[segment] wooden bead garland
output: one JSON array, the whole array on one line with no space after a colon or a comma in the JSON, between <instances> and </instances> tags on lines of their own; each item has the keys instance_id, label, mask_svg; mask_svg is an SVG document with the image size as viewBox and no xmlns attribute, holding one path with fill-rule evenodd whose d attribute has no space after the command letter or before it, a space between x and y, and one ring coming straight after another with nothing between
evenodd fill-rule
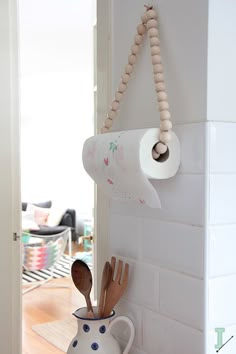
<instances>
[{"instance_id":1,"label":"wooden bead garland","mask_svg":"<svg viewBox=\"0 0 236 354\"><path fill-rule=\"evenodd\" d=\"M115 100L119 102L120 102L123 96L123 93L122 93L118 91L115 93Z\"/></svg>"},{"instance_id":2,"label":"wooden bead garland","mask_svg":"<svg viewBox=\"0 0 236 354\"><path fill-rule=\"evenodd\" d=\"M150 19L149 21L148 19L147 25L147 29L153 28L157 28L157 21L154 19Z\"/></svg>"},{"instance_id":3,"label":"wooden bead garland","mask_svg":"<svg viewBox=\"0 0 236 354\"><path fill-rule=\"evenodd\" d=\"M115 119L116 115L117 115L117 111L115 111L111 109L108 113L108 118L112 119L111 120Z\"/></svg>"},{"instance_id":4,"label":"wooden bead garland","mask_svg":"<svg viewBox=\"0 0 236 354\"><path fill-rule=\"evenodd\" d=\"M137 31L139 35L142 35L146 33L146 28L144 24L142 23L143 24L139 24L137 28Z\"/></svg>"},{"instance_id":5,"label":"wooden bead garland","mask_svg":"<svg viewBox=\"0 0 236 354\"><path fill-rule=\"evenodd\" d=\"M162 73L163 73L163 66L160 64L155 64L153 67L153 71L155 74ZM155 76L154 77L155 79Z\"/></svg>"},{"instance_id":6,"label":"wooden bead garland","mask_svg":"<svg viewBox=\"0 0 236 354\"><path fill-rule=\"evenodd\" d=\"M139 45L135 44L133 46L132 44L131 50L132 54L137 55L139 51Z\"/></svg>"},{"instance_id":7,"label":"wooden bead garland","mask_svg":"<svg viewBox=\"0 0 236 354\"><path fill-rule=\"evenodd\" d=\"M160 53L160 47L155 45L156 46L152 46L151 49L151 55L159 55Z\"/></svg>"},{"instance_id":8,"label":"wooden bead garland","mask_svg":"<svg viewBox=\"0 0 236 354\"><path fill-rule=\"evenodd\" d=\"M160 42L158 37L151 37L149 41L150 41L150 45L151 47L154 46L159 46L160 44Z\"/></svg>"},{"instance_id":9,"label":"wooden bead garland","mask_svg":"<svg viewBox=\"0 0 236 354\"><path fill-rule=\"evenodd\" d=\"M169 109L169 105L167 101L160 101L159 104L159 109L160 111L167 110Z\"/></svg>"},{"instance_id":10,"label":"wooden bead garland","mask_svg":"<svg viewBox=\"0 0 236 354\"><path fill-rule=\"evenodd\" d=\"M112 110L117 111L118 110L120 105L118 101L114 100L116 101L113 101L111 106Z\"/></svg>"},{"instance_id":11,"label":"wooden bead garland","mask_svg":"<svg viewBox=\"0 0 236 354\"><path fill-rule=\"evenodd\" d=\"M105 121L105 127L109 129L109 127L110 129L113 123L111 119L109 118L108 117Z\"/></svg>"},{"instance_id":12,"label":"wooden bead garland","mask_svg":"<svg viewBox=\"0 0 236 354\"><path fill-rule=\"evenodd\" d=\"M147 19L149 20L158 18L157 17L157 15L155 10L151 8L147 10Z\"/></svg>"},{"instance_id":13,"label":"wooden bead garland","mask_svg":"<svg viewBox=\"0 0 236 354\"><path fill-rule=\"evenodd\" d=\"M135 65L140 48L142 42L146 33L147 33L149 38L151 59L153 67L153 72L155 87L157 94L158 107L160 112L160 128L159 141L153 148L152 153L153 159L157 160L161 155L166 153L168 148L167 144L171 141L171 134L170 130L172 129L171 116L169 110L168 98L165 87L162 62L160 52L160 44L158 26L157 14L153 7L148 7L146 13L141 18L142 23L137 26L137 33L134 38L134 43L131 47L131 52L128 57L128 63L125 67L125 72L122 77L110 109L101 131L103 133L108 132L112 126L118 110L120 106L120 102L126 89Z\"/></svg>"},{"instance_id":14,"label":"wooden bead garland","mask_svg":"<svg viewBox=\"0 0 236 354\"><path fill-rule=\"evenodd\" d=\"M160 119L162 120L166 120L171 118L170 112L166 110L164 110L160 112Z\"/></svg>"},{"instance_id":15,"label":"wooden bead garland","mask_svg":"<svg viewBox=\"0 0 236 354\"><path fill-rule=\"evenodd\" d=\"M150 38L155 37L155 38L158 37L159 34L157 29L155 28L151 28L148 30L148 34Z\"/></svg>"},{"instance_id":16,"label":"wooden bead garland","mask_svg":"<svg viewBox=\"0 0 236 354\"><path fill-rule=\"evenodd\" d=\"M158 91L157 98L158 96L158 101L167 101L167 95L165 91L160 91L159 93Z\"/></svg>"},{"instance_id":17,"label":"wooden bead garland","mask_svg":"<svg viewBox=\"0 0 236 354\"><path fill-rule=\"evenodd\" d=\"M143 36L139 34L138 33L135 37L135 44L140 45L141 44L143 40Z\"/></svg>"},{"instance_id":18,"label":"wooden bead garland","mask_svg":"<svg viewBox=\"0 0 236 354\"><path fill-rule=\"evenodd\" d=\"M131 74L133 70L133 66L131 64L127 64L125 68L125 73L130 74Z\"/></svg>"},{"instance_id":19,"label":"wooden bead garland","mask_svg":"<svg viewBox=\"0 0 236 354\"><path fill-rule=\"evenodd\" d=\"M118 90L119 92L124 93L126 91L127 85L122 82L119 84Z\"/></svg>"},{"instance_id":20,"label":"wooden bead garland","mask_svg":"<svg viewBox=\"0 0 236 354\"><path fill-rule=\"evenodd\" d=\"M127 84L130 78L130 75L128 74L123 74L122 77L122 82L126 84Z\"/></svg>"}]
</instances>

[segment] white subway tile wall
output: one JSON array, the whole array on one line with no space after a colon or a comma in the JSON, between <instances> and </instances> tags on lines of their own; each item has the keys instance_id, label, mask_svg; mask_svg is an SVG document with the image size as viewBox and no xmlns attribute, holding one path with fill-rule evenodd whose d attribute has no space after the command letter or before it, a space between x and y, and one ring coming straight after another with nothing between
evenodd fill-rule
<instances>
[{"instance_id":1,"label":"white subway tile wall","mask_svg":"<svg viewBox=\"0 0 236 354\"><path fill-rule=\"evenodd\" d=\"M153 180L151 181L154 187L155 187L160 198L162 209L152 209L148 207L138 205L137 203L127 202L111 202L112 210L113 213L138 217L154 218L156 220L160 220L173 221L181 223L200 226L204 225L205 212L204 199L205 188L204 181L204 175L200 174L179 174L167 180Z\"/></svg>"},{"instance_id":2,"label":"white subway tile wall","mask_svg":"<svg viewBox=\"0 0 236 354\"><path fill-rule=\"evenodd\" d=\"M210 122L210 137L209 141L210 149L210 154L209 158L210 166L210 173L218 173L222 174L232 173L236 174L236 161L235 157L236 145L236 141L235 137L236 131L236 123L216 122Z\"/></svg>"},{"instance_id":3,"label":"white subway tile wall","mask_svg":"<svg viewBox=\"0 0 236 354\"><path fill-rule=\"evenodd\" d=\"M181 149L183 150L180 170L176 176L167 180L152 182L159 193L162 203L162 209L153 209L143 206L114 201L111 202L110 213L110 253L130 263L130 277L128 289L117 309L118 314L126 314L134 321L136 329L136 336L133 349L134 354L144 353L149 354L187 354L203 353L204 305L204 251L205 225L205 178L204 174L205 164L205 123L196 123L176 126L181 138ZM129 332L124 333L121 325L118 331L119 337L126 343Z\"/></svg>"},{"instance_id":4,"label":"white subway tile wall","mask_svg":"<svg viewBox=\"0 0 236 354\"><path fill-rule=\"evenodd\" d=\"M147 234L142 239L142 256L145 261L168 269L173 270L203 279L204 265L204 256L203 252L204 242L204 228L192 225L182 224L174 222L167 222L150 219L143 219L143 235Z\"/></svg>"},{"instance_id":5,"label":"white subway tile wall","mask_svg":"<svg viewBox=\"0 0 236 354\"><path fill-rule=\"evenodd\" d=\"M209 324L210 328L221 327L230 326L228 325L236 324L236 307L235 303L236 295L236 274L210 279L209 284L209 319L210 323Z\"/></svg>"},{"instance_id":6,"label":"white subway tile wall","mask_svg":"<svg viewBox=\"0 0 236 354\"><path fill-rule=\"evenodd\" d=\"M232 335L234 336L222 349L222 353L231 354L235 354L236 350L236 308L235 304L236 294L236 259L235 255L236 243L236 214L235 210L236 190L236 161L235 157L236 145L236 123L220 122L210 122L209 127L209 179L208 181L209 189L208 193L209 197L208 214L209 218L207 231L208 239L208 248L207 252L208 256L208 289L209 287L207 302L209 304L208 315L208 336L207 353L212 354L216 352L217 336L214 328L223 328L224 330L222 341L223 345Z\"/></svg>"},{"instance_id":7,"label":"white subway tile wall","mask_svg":"<svg viewBox=\"0 0 236 354\"><path fill-rule=\"evenodd\" d=\"M213 225L235 223L236 219L235 212L236 190L236 174L227 174L224 172L221 174L210 174L210 199L209 212L210 224Z\"/></svg>"},{"instance_id":8,"label":"white subway tile wall","mask_svg":"<svg viewBox=\"0 0 236 354\"><path fill-rule=\"evenodd\" d=\"M180 163L179 173L184 174L188 173L193 174L203 174L205 170L205 150L204 152L205 144L205 125L196 123L196 124L177 125L173 128L180 141L181 147L181 165Z\"/></svg>"},{"instance_id":9,"label":"white subway tile wall","mask_svg":"<svg viewBox=\"0 0 236 354\"><path fill-rule=\"evenodd\" d=\"M130 275L129 286L127 290L124 295L124 298L129 301L140 305L146 308L151 309L158 311L159 309L159 270L156 266L144 263L145 262L134 262L130 260L128 262L130 266Z\"/></svg>"},{"instance_id":10,"label":"white subway tile wall","mask_svg":"<svg viewBox=\"0 0 236 354\"><path fill-rule=\"evenodd\" d=\"M211 226L209 229L209 247L210 251L209 256L209 277L215 277L233 274L234 272L236 275L236 254L235 256L236 248L236 224L228 224L230 225L225 225Z\"/></svg>"},{"instance_id":11,"label":"white subway tile wall","mask_svg":"<svg viewBox=\"0 0 236 354\"><path fill-rule=\"evenodd\" d=\"M143 344L144 350L151 354L157 353L164 354L180 354L184 353L189 354L198 354L203 353L203 332L194 329L190 327L186 326L179 322L158 314L147 310L144 314L143 325L143 329L144 337Z\"/></svg>"},{"instance_id":12,"label":"white subway tile wall","mask_svg":"<svg viewBox=\"0 0 236 354\"><path fill-rule=\"evenodd\" d=\"M164 271L160 271L160 313L168 317L176 320L186 324L197 329L202 330L204 329L204 286L203 281L192 277L180 274L176 272Z\"/></svg>"}]
</instances>

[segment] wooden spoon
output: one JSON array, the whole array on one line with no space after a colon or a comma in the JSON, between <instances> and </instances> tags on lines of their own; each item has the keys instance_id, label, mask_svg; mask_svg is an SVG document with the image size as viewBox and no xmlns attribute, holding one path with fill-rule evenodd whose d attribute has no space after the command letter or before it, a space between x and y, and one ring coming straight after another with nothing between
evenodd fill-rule
<instances>
[{"instance_id":1,"label":"wooden spoon","mask_svg":"<svg viewBox=\"0 0 236 354\"><path fill-rule=\"evenodd\" d=\"M112 278L112 271L111 264L107 261L104 266L102 276L101 286L99 303L98 312L99 318L102 318L103 316L104 307L105 303L106 293L107 289L111 282Z\"/></svg>"},{"instance_id":2,"label":"wooden spoon","mask_svg":"<svg viewBox=\"0 0 236 354\"><path fill-rule=\"evenodd\" d=\"M71 273L74 284L79 291L84 295L86 302L87 306L88 314L92 312L93 314L93 308L91 303L90 294L92 286L92 275L90 270L86 263L81 260L78 259L73 262L71 270Z\"/></svg>"}]
</instances>

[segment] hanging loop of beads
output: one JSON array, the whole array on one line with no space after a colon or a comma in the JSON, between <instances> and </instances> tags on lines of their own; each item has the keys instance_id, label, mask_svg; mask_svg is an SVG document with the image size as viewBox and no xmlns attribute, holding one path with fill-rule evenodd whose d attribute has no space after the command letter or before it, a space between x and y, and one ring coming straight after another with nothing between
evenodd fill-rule
<instances>
[{"instance_id":1,"label":"hanging loop of beads","mask_svg":"<svg viewBox=\"0 0 236 354\"><path fill-rule=\"evenodd\" d=\"M144 39L146 33L149 39L151 59L153 70L154 81L158 107L160 114L160 132L157 143L153 148L152 153L153 159L157 160L162 154L166 153L168 148L167 145L171 139L171 130L172 128L171 117L169 109L168 97L166 91L164 79L159 36L157 14L154 8L145 5L146 9L145 13L141 18L141 22L137 27L137 32L134 38L134 43L131 47L130 53L128 57L128 62L126 66L117 90L115 94L115 97L108 112L100 133L108 133L112 127L114 119L115 119L120 106L120 103L126 90L136 62L140 47Z\"/></svg>"}]
</instances>

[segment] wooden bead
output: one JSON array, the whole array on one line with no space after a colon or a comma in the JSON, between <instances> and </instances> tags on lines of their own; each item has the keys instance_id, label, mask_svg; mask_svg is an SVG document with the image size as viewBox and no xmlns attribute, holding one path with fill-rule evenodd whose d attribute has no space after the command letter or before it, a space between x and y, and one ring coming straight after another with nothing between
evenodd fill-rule
<instances>
[{"instance_id":1,"label":"wooden bead","mask_svg":"<svg viewBox=\"0 0 236 354\"><path fill-rule=\"evenodd\" d=\"M136 55L132 54L130 56L129 54L128 60L129 64L134 65L136 62L136 58L137 60Z\"/></svg>"},{"instance_id":2,"label":"wooden bead","mask_svg":"<svg viewBox=\"0 0 236 354\"><path fill-rule=\"evenodd\" d=\"M170 109L169 108L169 103L166 101L160 101L158 105L159 106L159 110L161 111Z\"/></svg>"},{"instance_id":3,"label":"wooden bead","mask_svg":"<svg viewBox=\"0 0 236 354\"><path fill-rule=\"evenodd\" d=\"M163 68L162 64L156 64L153 66L153 70L154 74L158 74L159 73L163 73ZM154 75L154 79L155 79L155 75Z\"/></svg>"},{"instance_id":4,"label":"wooden bead","mask_svg":"<svg viewBox=\"0 0 236 354\"><path fill-rule=\"evenodd\" d=\"M171 129L172 128L172 124L170 120L164 120L160 122L160 129L163 131L167 131Z\"/></svg>"},{"instance_id":5,"label":"wooden bead","mask_svg":"<svg viewBox=\"0 0 236 354\"><path fill-rule=\"evenodd\" d=\"M147 14L146 13L140 18L142 19L142 23L145 24L147 23L148 17L147 19Z\"/></svg>"},{"instance_id":6,"label":"wooden bead","mask_svg":"<svg viewBox=\"0 0 236 354\"><path fill-rule=\"evenodd\" d=\"M147 21L147 29L153 28L157 28L158 25L157 20L153 19L151 19Z\"/></svg>"},{"instance_id":7,"label":"wooden bead","mask_svg":"<svg viewBox=\"0 0 236 354\"><path fill-rule=\"evenodd\" d=\"M129 64L127 64L125 68L125 73L130 74L132 73L133 69L133 65Z\"/></svg>"},{"instance_id":8,"label":"wooden bead","mask_svg":"<svg viewBox=\"0 0 236 354\"><path fill-rule=\"evenodd\" d=\"M121 82L118 87L118 91L122 93L125 92L125 91L127 87L127 85L122 82Z\"/></svg>"},{"instance_id":9,"label":"wooden bead","mask_svg":"<svg viewBox=\"0 0 236 354\"><path fill-rule=\"evenodd\" d=\"M166 145L161 142L157 143L159 144L156 144L155 148L154 148L156 152L160 154L164 154L167 150L168 146L167 148L167 145Z\"/></svg>"},{"instance_id":10,"label":"wooden bead","mask_svg":"<svg viewBox=\"0 0 236 354\"><path fill-rule=\"evenodd\" d=\"M155 84L155 88L157 92L164 91L165 91L165 86L164 82L159 82Z\"/></svg>"},{"instance_id":11,"label":"wooden bead","mask_svg":"<svg viewBox=\"0 0 236 354\"><path fill-rule=\"evenodd\" d=\"M161 73L157 72L159 73L155 73L154 78L155 83L162 82L164 82L164 76L162 72Z\"/></svg>"},{"instance_id":12,"label":"wooden bead","mask_svg":"<svg viewBox=\"0 0 236 354\"><path fill-rule=\"evenodd\" d=\"M104 123L106 128L108 128L108 129L112 127L113 123L111 119L107 118Z\"/></svg>"},{"instance_id":13,"label":"wooden bead","mask_svg":"<svg viewBox=\"0 0 236 354\"><path fill-rule=\"evenodd\" d=\"M152 46L151 49L151 55L159 55L160 53L160 47L158 46Z\"/></svg>"},{"instance_id":14,"label":"wooden bead","mask_svg":"<svg viewBox=\"0 0 236 354\"><path fill-rule=\"evenodd\" d=\"M161 56L159 55L152 55L152 63L153 65L157 64L161 64Z\"/></svg>"},{"instance_id":15,"label":"wooden bead","mask_svg":"<svg viewBox=\"0 0 236 354\"><path fill-rule=\"evenodd\" d=\"M160 119L163 120L169 120L171 117L170 112L168 110L164 110L160 112Z\"/></svg>"},{"instance_id":16,"label":"wooden bead","mask_svg":"<svg viewBox=\"0 0 236 354\"><path fill-rule=\"evenodd\" d=\"M157 38L159 34L158 30L156 28L152 28L148 30L148 34L150 38L155 37Z\"/></svg>"},{"instance_id":17,"label":"wooden bead","mask_svg":"<svg viewBox=\"0 0 236 354\"><path fill-rule=\"evenodd\" d=\"M145 34L146 30L146 28L144 24L142 23L143 24L139 24L137 27L137 33L141 35Z\"/></svg>"},{"instance_id":18,"label":"wooden bead","mask_svg":"<svg viewBox=\"0 0 236 354\"><path fill-rule=\"evenodd\" d=\"M140 45L141 44L143 40L143 36L139 34L136 34L135 37L135 41L134 39L135 44Z\"/></svg>"},{"instance_id":19,"label":"wooden bead","mask_svg":"<svg viewBox=\"0 0 236 354\"><path fill-rule=\"evenodd\" d=\"M108 128L104 126L104 127L101 128L101 133L106 133L110 130Z\"/></svg>"},{"instance_id":20,"label":"wooden bead","mask_svg":"<svg viewBox=\"0 0 236 354\"><path fill-rule=\"evenodd\" d=\"M171 133L169 132L161 131L160 136L160 141L164 143L165 144L169 143L171 140Z\"/></svg>"},{"instance_id":21,"label":"wooden bead","mask_svg":"<svg viewBox=\"0 0 236 354\"><path fill-rule=\"evenodd\" d=\"M154 160L157 160L160 156L159 152L158 154L153 148L152 152L152 156Z\"/></svg>"},{"instance_id":22,"label":"wooden bead","mask_svg":"<svg viewBox=\"0 0 236 354\"><path fill-rule=\"evenodd\" d=\"M160 41L158 37L151 37L149 41L150 43L151 48L153 46L159 46L160 45Z\"/></svg>"},{"instance_id":23,"label":"wooden bead","mask_svg":"<svg viewBox=\"0 0 236 354\"><path fill-rule=\"evenodd\" d=\"M111 109L110 109L107 116L108 116L108 118L112 120L115 119L116 115L117 115L117 111L115 111Z\"/></svg>"},{"instance_id":24,"label":"wooden bead","mask_svg":"<svg viewBox=\"0 0 236 354\"><path fill-rule=\"evenodd\" d=\"M168 97L165 91L160 91L159 93L158 91L157 98L158 96L158 101L167 101Z\"/></svg>"},{"instance_id":25,"label":"wooden bead","mask_svg":"<svg viewBox=\"0 0 236 354\"><path fill-rule=\"evenodd\" d=\"M124 94L120 92L116 92L115 95L115 100L119 102L122 100L123 95Z\"/></svg>"},{"instance_id":26,"label":"wooden bead","mask_svg":"<svg viewBox=\"0 0 236 354\"><path fill-rule=\"evenodd\" d=\"M120 105L118 101L113 101L111 105L112 110L117 111L118 110Z\"/></svg>"},{"instance_id":27,"label":"wooden bead","mask_svg":"<svg viewBox=\"0 0 236 354\"><path fill-rule=\"evenodd\" d=\"M126 74L123 74L122 77L122 82L126 84L127 84L130 78L130 75Z\"/></svg>"},{"instance_id":28,"label":"wooden bead","mask_svg":"<svg viewBox=\"0 0 236 354\"><path fill-rule=\"evenodd\" d=\"M147 18L148 20L152 19L156 19L157 18L157 14L155 10L151 9L147 11L146 16L147 14Z\"/></svg>"},{"instance_id":29,"label":"wooden bead","mask_svg":"<svg viewBox=\"0 0 236 354\"><path fill-rule=\"evenodd\" d=\"M132 45L131 49L131 53L135 55L138 54L140 46L136 44Z\"/></svg>"}]
</instances>

